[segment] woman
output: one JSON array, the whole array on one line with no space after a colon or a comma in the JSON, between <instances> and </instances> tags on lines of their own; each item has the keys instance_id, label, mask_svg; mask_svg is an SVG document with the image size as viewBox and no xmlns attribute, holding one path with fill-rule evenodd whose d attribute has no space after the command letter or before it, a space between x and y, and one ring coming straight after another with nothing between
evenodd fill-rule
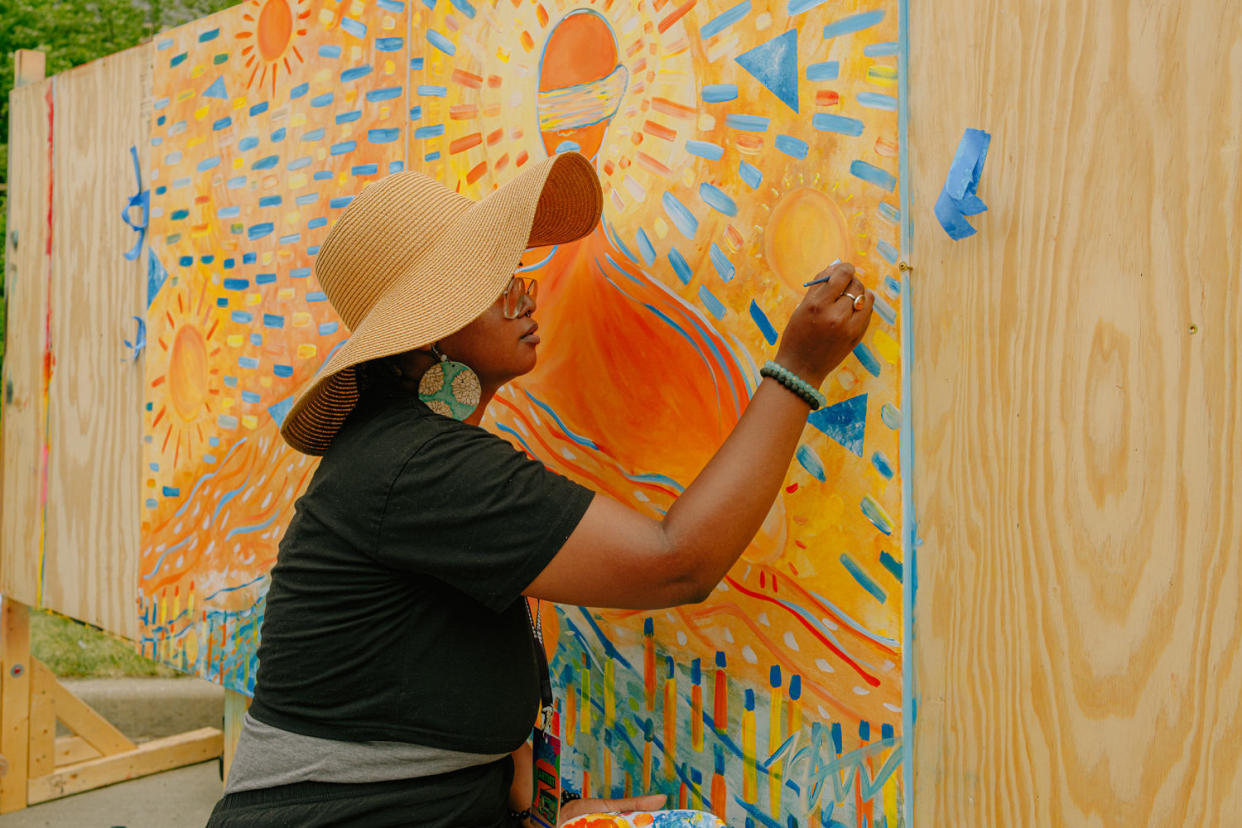
<instances>
[{"instance_id":1,"label":"woman","mask_svg":"<svg viewBox=\"0 0 1242 828\"><path fill-rule=\"evenodd\" d=\"M281 543L267 599L255 692L226 789L209 825L516 826L532 803L528 747L546 677L523 596L576 605L653 610L703 600L745 549L771 506L824 377L861 341L875 299L842 263L825 272L794 311L774 359L736 428L660 522L559 476L478 426L488 403L502 385L534 368L539 341L534 284L513 275L526 248L571 242L590 232L600 217L602 194L593 167L582 155L567 152L533 166L477 204L416 172L396 174L371 185L350 204L325 241L314 267L321 285L352 334L298 399L281 434L298 451L324 456ZM663 797L572 802L561 810L561 822L578 813L660 807ZM607 404L607 378L600 377L601 404Z\"/></svg>"}]
</instances>

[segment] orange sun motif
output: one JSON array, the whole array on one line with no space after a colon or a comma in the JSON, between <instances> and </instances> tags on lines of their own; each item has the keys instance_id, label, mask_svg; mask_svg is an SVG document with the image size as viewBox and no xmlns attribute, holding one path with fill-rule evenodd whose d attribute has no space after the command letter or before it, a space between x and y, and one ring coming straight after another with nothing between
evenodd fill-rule
<instances>
[{"instance_id":1,"label":"orange sun motif","mask_svg":"<svg viewBox=\"0 0 1242 828\"><path fill-rule=\"evenodd\" d=\"M210 364L222 348L217 340L218 323L209 304L205 280L197 298L191 296L188 287L181 287L176 297L177 318L170 310L164 311L169 333L159 337L156 343L167 356L166 370L151 382L151 388L165 387L165 398L155 411L150 428L158 441L162 456L173 450L171 467L175 467L183 452L192 454L200 450L205 443L204 424L209 423L218 408L219 384L219 368Z\"/></svg>"},{"instance_id":2,"label":"orange sun motif","mask_svg":"<svg viewBox=\"0 0 1242 828\"><path fill-rule=\"evenodd\" d=\"M305 36L307 32L304 21L311 16L311 9L303 7L309 0L249 0L243 19L254 27L238 32L237 39L252 41L242 48L246 68L252 68L247 83L247 90L256 85L262 89L270 74L271 93L275 93L277 79L282 64L287 75L293 72L291 57L302 63L304 59L294 42L295 36Z\"/></svg>"}]
</instances>

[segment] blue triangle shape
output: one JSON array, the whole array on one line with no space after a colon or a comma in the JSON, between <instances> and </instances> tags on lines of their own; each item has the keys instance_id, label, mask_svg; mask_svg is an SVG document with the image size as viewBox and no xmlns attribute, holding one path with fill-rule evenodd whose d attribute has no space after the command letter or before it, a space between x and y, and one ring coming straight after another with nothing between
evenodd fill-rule
<instances>
[{"instance_id":1,"label":"blue triangle shape","mask_svg":"<svg viewBox=\"0 0 1242 828\"><path fill-rule=\"evenodd\" d=\"M863 456L868 394L862 394L832 406L815 411L808 418L809 423L859 457Z\"/></svg>"},{"instance_id":2,"label":"blue triangle shape","mask_svg":"<svg viewBox=\"0 0 1242 828\"><path fill-rule=\"evenodd\" d=\"M791 30L753 48L735 59L741 66L794 111L798 112L798 76L797 31Z\"/></svg>"},{"instance_id":3,"label":"blue triangle shape","mask_svg":"<svg viewBox=\"0 0 1242 828\"><path fill-rule=\"evenodd\" d=\"M202 97L224 99L228 99L228 94L225 85L223 77L219 76L202 94Z\"/></svg>"},{"instance_id":4,"label":"blue triangle shape","mask_svg":"<svg viewBox=\"0 0 1242 828\"><path fill-rule=\"evenodd\" d=\"M169 274L155 253L153 249L148 248L149 256L147 274L147 307L149 308L156 296L167 280Z\"/></svg>"}]
</instances>

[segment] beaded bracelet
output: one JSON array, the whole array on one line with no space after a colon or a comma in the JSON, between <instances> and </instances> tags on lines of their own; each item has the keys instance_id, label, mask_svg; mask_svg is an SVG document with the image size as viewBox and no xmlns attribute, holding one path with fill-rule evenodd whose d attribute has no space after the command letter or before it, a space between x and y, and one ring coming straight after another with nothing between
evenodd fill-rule
<instances>
[{"instance_id":1,"label":"beaded bracelet","mask_svg":"<svg viewBox=\"0 0 1242 828\"><path fill-rule=\"evenodd\" d=\"M806 402L814 412L827 403L823 394L804 380L774 361L767 361L760 371L760 376L774 379Z\"/></svg>"}]
</instances>

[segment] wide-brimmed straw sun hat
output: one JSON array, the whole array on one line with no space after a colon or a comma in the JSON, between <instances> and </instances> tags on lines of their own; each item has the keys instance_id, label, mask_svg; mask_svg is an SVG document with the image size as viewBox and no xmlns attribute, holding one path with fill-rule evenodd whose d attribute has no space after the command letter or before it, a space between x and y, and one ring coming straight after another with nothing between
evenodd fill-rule
<instances>
[{"instance_id":1,"label":"wide-brimmed straw sun hat","mask_svg":"<svg viewBox=\"0 0 1242 828\"><path fill-rule=\"evenodd\" d=\"M355 365L426 346L466 326L497 300L528 248L569 242L588 234L599 220L603 194L592 164L580 153L566 152L533 165L478 202L457 194L427 175L412 171L394 174L369 185L350 203L326 238L314 263L314 274L352 336L334 352L293 405L281 427L281 435L295 450L312 455L323 455L360 396Z\"/></svg>"}]
</instances>

